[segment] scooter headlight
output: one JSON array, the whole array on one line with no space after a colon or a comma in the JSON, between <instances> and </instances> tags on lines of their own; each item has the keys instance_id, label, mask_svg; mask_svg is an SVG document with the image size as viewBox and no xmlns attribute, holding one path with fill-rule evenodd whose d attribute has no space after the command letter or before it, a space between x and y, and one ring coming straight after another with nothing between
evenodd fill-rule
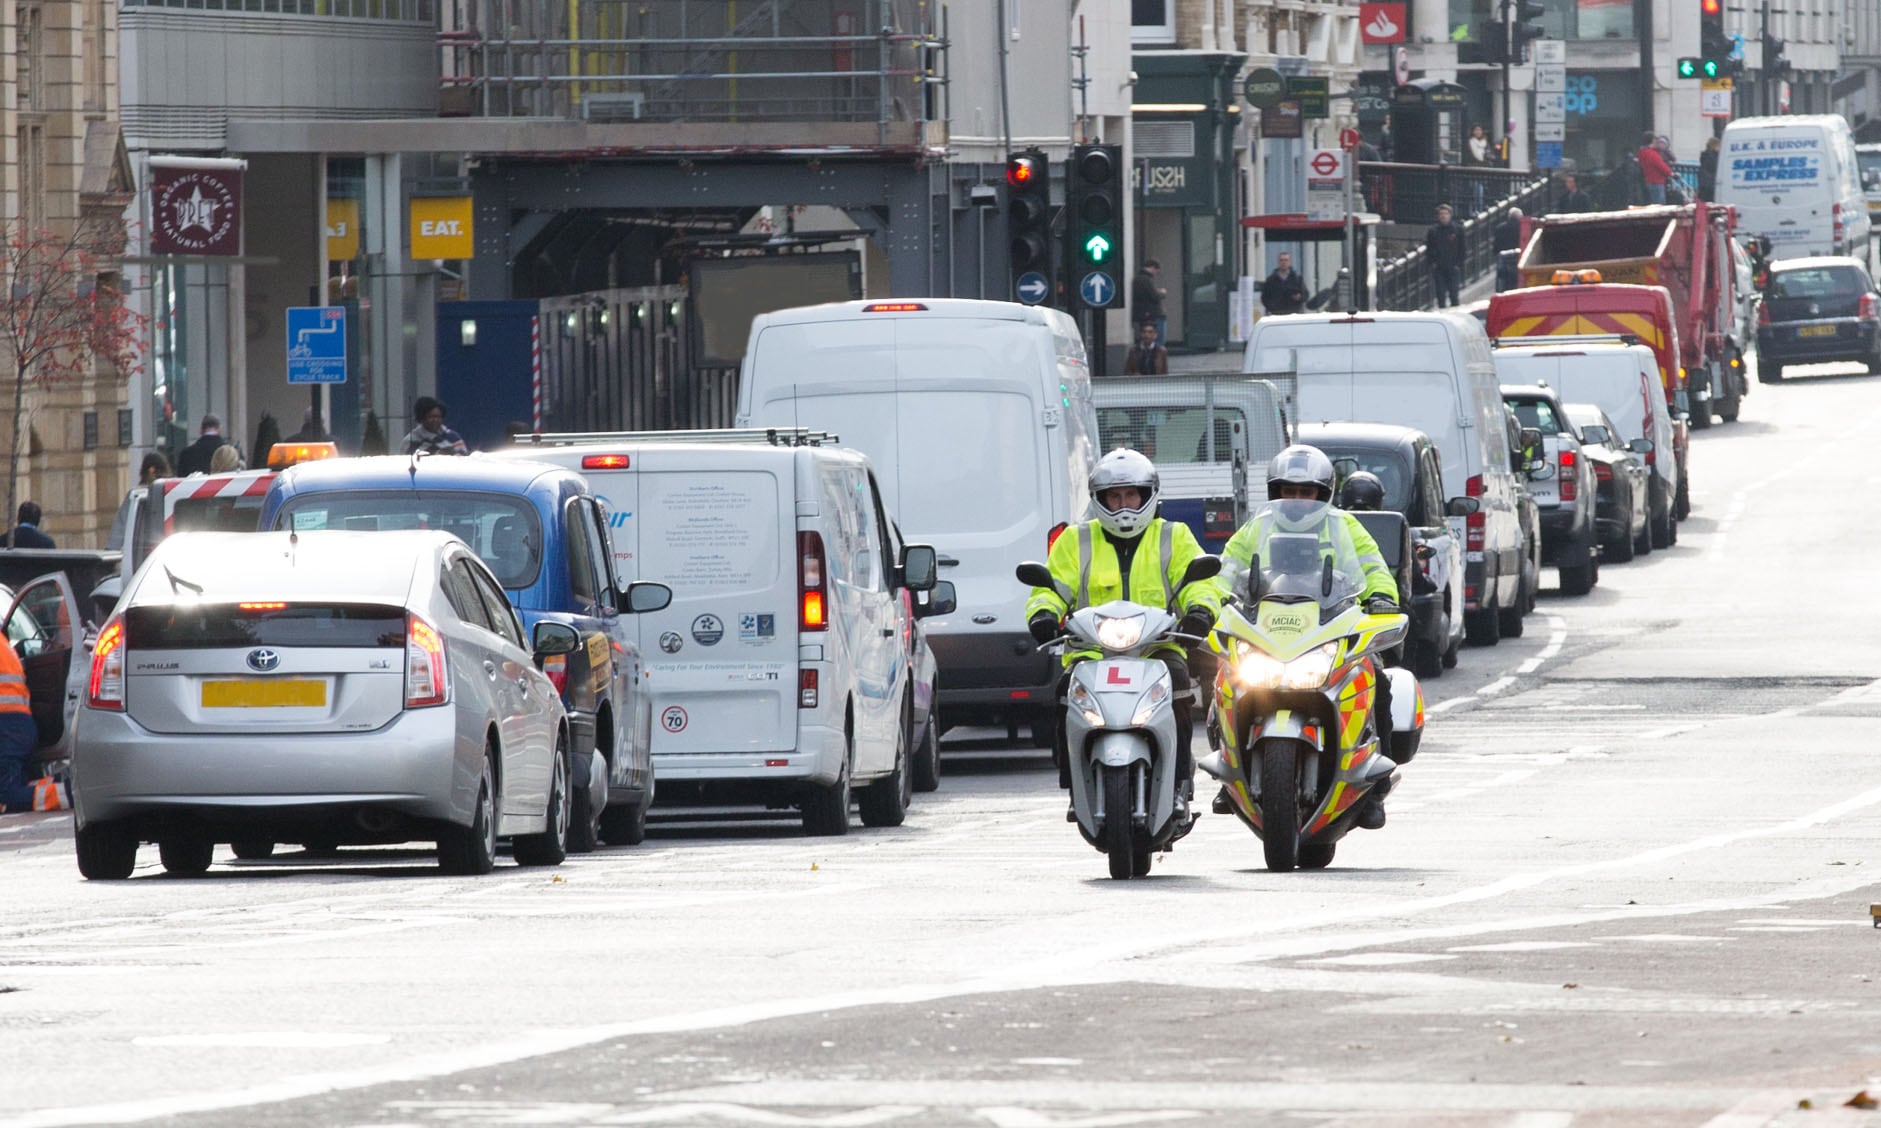
<instances>
[{"instance_id":1,"label":"scooter headlight","mask_svg":"<svg viewBox=\"0 0 1881 1128\"><path fill-rule=\"evenodd\" d=\"M1096 634L1097 640L1104 649L1112 651L1124 651L1134 648L1141 639L1144 625L1143 616L1103 618L1098 623Z\"/></svg>"},{"instance_id":2,"label":"scooter headlight","mask_svg":"<svg viewBox=\"0 0 1881 1128\"><path fill-rule=\"evenodd\" d=\"M1156 681L1140 700L1131 720L1132 727L1147 725L1156 711L1170 696L1170 687L1166 681Z\"/></svg>"},{"instance_id":3,"label":"scooter headlight","mask_svg":"<svg viewBox=\"0 0 1881 1128\"><path fill-rule=\"evenodd\" d=\"M1068 696L1068 702L1071 708L1080 711L1086 723L1094 727L1104 726L1104 719L1094 696L1083 683L1074 681Z\"/></svg>"}]
</instances>

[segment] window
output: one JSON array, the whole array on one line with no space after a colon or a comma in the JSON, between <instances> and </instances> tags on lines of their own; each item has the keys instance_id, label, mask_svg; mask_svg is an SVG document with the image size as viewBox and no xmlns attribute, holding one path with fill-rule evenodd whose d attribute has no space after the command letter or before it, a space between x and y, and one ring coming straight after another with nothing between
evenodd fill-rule
<instances>
[{"instance_id":1,"label":"window","mask_svg":"<svg viewBox=\"0 0 1881 1128\"><path fill-rule=\"evenodd\" d=\"M487 630L493 630L486 611L472 579L470 570L464 558L456 557L447 565L442 578L442 585L445 595L460 619L466 623Z\"/></svg>"},{"instance_id":2,"label":"window","mask_svg":"<svg viewBox=\"0 0 1881 1128\"><path fill-rule=\"evenodd\" d=\"M585 516L581 523L591 556L595 564L598 580L597 594L599 602L605 607L613 607L617 602L618 589L613 574L613 561L611 541L606 534L607 524L604 511L596 500L588 499L582 505L582 511Z\"/></svg>"},{"instance_id":3,"label":"window","mask_svg":"<svg viewBox=\"0 0 1881 1128\"><path fill-rule=\"evenodd\" d=\"M569 582L573 599L592 606L599 600L591 542L585 530L584 508L580 499L570 499L565 508L564 530L567 547Z\"/></svg>"},{"instance_id":4,"label":"window","mask_svg":"<svg viewBox=\"0 0 1881 1128\"><path fill-rule=\"evenodd\" d=\"M1131 0L1131 21L1133 42L1172 43L1176 37L1174 22L1176 0Z\"/></svg>"},{"instance_id":5,"label":"window","mask_svg":"<svg viewBox=\"0 0 1881 1128\"><path fill-rule=\"evenodd\" d=\"M1539 399L1512 401L1511 405L1522 427L1537 429L1545 435L1558 434L1563 428L1550 403Z\"/></svg>"},{"instance_id":6,"label":"window","mask_svg":"<svg viewBox=\"0 0 1881 1128\"><path fill-rule=\"evenodd\" d=\"M37 111L45 108L42 91L44 83L43 20L41 8L36 5L22 5L17 10L16 49L16 76L17 108L23 111Z\"/></svg>"},{"instance_id":7,"label":"window","mask_svg":"<svg viewBox=\"0 0 1881 1128\"><path fill-rule=\"evenodd\" d=\"M883 541L881 528L876 519L875 499L867 477L860 472L847 476L858 550L854 567L854 585L862 590L874 592L886 590L883 560Z\"/></svg>"},{"instance_id":8,"label":"window","mask_svg":"<svg viewBox=\"0 0 1881 1128\"><path fill-rule=\"evenodd\" d=\"M402 529L438 529L450 532L465 542L490 569L504 588L523 589L535 583L541 564L542 530L536 511L527 501L510 496L467 490L430 490L409 491L341 490L303 494L289 500L276 516L276 528L302 531L328 529L371 531Z\"/></svg>"},{"instance_id":9,"label":"window","mask_svg":"<svg viewBox=\"0 0 1881 1128\"><path fill-rule=\"evenodd\" d=\"M94 410L89 410L82 413L82 449L87 450L95 450L99 444L99 413Z\"/></svg>"},{"instance_id":10,"label":"window","mask_svg":"<svg viewBox=\"0 0 1881 1128\"><path fill-rule=\"evenodd\" d=\"M527 650L520 621L504 593L487 571L464 562L464 566L483 602L494 632L519 648Z\"/></svg>"}]
</instances>

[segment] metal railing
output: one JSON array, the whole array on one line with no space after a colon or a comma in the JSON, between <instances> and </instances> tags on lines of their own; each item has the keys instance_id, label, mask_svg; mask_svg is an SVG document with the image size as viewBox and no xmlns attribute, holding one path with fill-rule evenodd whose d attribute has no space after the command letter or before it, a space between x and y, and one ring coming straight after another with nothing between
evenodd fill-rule
<instances>
[{"instance_id":1,"label":"metal railing","mask_svg":"<svg viewBox=\"0 0 1881 1128\"><path fill-rule=\"evenodd\" d=\"M667 286L610 290L542 299L540 306L545 430L555 432L642 431L729 426L736 411L737 369L698 369L691 366L684 287Z\"/></svg>"},{"instance_id":2,"label":"metal railing","mask_svg":"<svg viewBox=\"0 0 1881 1128\"><path fill-rule=\"evenodd\" d=\"M933 6L917 0L863 0L825 21L809 21L805 10L779 0L762 0L743 9L701 0L650 0L634 5L605 5L561 0L442 0L439 39L443 112L462 115L551 117L662 122L919 122L931 119L930 88L944 82L945 42L931 18Z\"/></svg>"},{"instance_id":3,"label":"metal railing","mask_svg":"<svg viewBox=\"0 0 1881 1128\"><path fill-rule=\"evenodd\" d=\"M430 24L435 20L435 0L123 0L123 6L129 8L170 8L196 10L340 18Z\"/></svg>"},{"instance_id":4,"label":"metal railing","mask_svg":"<svg viewBox=\"0 0 1881 1128\"><path fill-rule=\"evenodd\" d=\"M1494 245L1494 227L1507 217L1510 207L1520 207L1527 215L1545 212L1552 189L1547 177L1533 177L1511 187L1511 192L1478 216L1462 221L1464 248L1461 287L1465 288L1496 269L1497 255ZM1414 310L1434 307L1437 298L1435 277L1420 239L1419 245L1381 265L1374 295L1374 308L1389 310Z\"/></svg>"},{"instance_id":5,"label":"metal railing","mask_svg":"<svg viewBox=\"0 0 1881 1128\"><path fill-rule=\"evenodd\" d=\"M1458 222L1485 213L1533 181L1535 174L1527 170L1445 165L1422 165L1381 162L1360 162L1360 189L1365 209L1379 214L1386 222L1428 224L1435 221L1435 210L1438 204L1450 204Z\"/></svg>"}]
</instances>

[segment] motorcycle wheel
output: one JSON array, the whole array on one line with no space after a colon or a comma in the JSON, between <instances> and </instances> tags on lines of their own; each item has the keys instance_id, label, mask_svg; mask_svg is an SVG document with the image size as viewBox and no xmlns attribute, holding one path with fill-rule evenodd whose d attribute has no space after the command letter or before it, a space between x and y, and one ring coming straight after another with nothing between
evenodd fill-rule
<instances>
[{"instance_id":1,"label":"motorcycle wheel","mask_svg":"<svg viewBox=\"0 0 1881 1128\"><path fill-rule=\"evenodd\" d=\"M1290 872L1298 865L1299 849L1300 805L1298 795L1298 750L1294 741L1275 740L1264 744L1261 763L1261 802L1263 851L1267 868L1274 872Z\"/></svg>"},{"instance_id":2,"label":"motorcycle wheel","mask_svg":"<svg viewBox=\"0 0 1881 1128\"><path fill-rule=\"evenodd\" d=\"M1323 869L1329 866L1333 860L1336 850L1336 843L1313 843L1299 847L1299 868L1309 870Z\"/></svg>"},{"instance_id":3,"label":"motorcycle wheel","mask_svg":"<svg viewBox=\"0 0 1881 1128\"><path fill-rule=\"evenodd\" d=\"M1110 876L1114 879L1127 879L1133 876L1134 860L1131 826L1132 801L1130 792L1131 768L1106 768L1102 770L1105 799L1105 820L1103 830L1103 840L1108 859Z\"/></svg>"},{"instance_id":4,"label":"motorcycle wheel","mask_svg":"<svg viewBox=\"0 0 1881 1128\"><path fill-rule=\"evenodd\" d=\"M1133 852L1132 861L1132 877L1143 877L1148 875L1152 866L1152 850L1146 846Z\"/></svg>"}]
</instances>

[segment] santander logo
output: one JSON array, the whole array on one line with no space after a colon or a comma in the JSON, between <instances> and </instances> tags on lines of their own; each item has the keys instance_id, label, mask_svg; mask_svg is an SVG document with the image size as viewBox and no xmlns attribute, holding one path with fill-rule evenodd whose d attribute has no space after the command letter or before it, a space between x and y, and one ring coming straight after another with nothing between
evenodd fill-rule
<instances>
[{"instance_id":1,"label":"santander logo","mask_svg":"<svg viewBox=\"0 0 1881 1128\"><path fill-rule=\"evenodd\" d=\"M1362 41L1369 44L1397 43L1404 42L1406 38L1405 3L1366 2L1360 5Z\"/></svg>"},{"instance_id":2,"label":"santander logo","mask_svg":"<svg viewBox=\"0 0 1881 1128\"><path fill-rule=\"evenodd\" d=\"M1400 30L1384 11L1380 10L1375 14L1370 22L1366 25L1365 29L1372 37L1382 39L1392 37L1398 34Z\"/></svg>"}]
</instances>

